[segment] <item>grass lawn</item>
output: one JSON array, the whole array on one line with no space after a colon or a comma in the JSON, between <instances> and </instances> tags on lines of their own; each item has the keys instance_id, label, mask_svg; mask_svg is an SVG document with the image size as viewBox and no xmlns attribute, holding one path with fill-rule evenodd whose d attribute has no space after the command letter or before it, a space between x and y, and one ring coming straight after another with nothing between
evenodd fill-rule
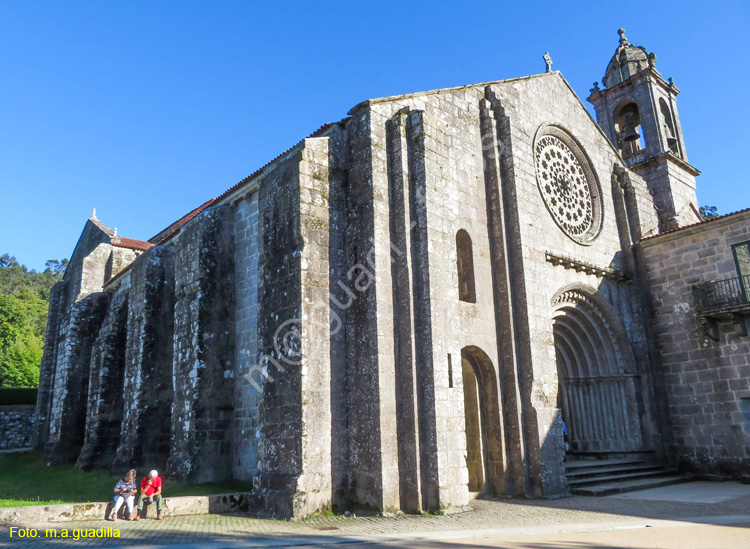
<instances>
[{"instance_id":1,"label":"grass lawn","mask_svg":"<svg viewBox=\"0 0 750 549\"><path fill-rule=\"evenodd\" d=\"M83 472L75 469L73 464L68 464L48 467L44 465L41 453L37 451L0 454L0 507L108 501L113 497L114 486L121 475L110 475L105 471ZM182 484L164 479L164 496L208 495L222 493L248 492L251 488L251 484L246 482L230 481L222 483L195 485ZM138 474L138 483L147 472L145 469Z\"/></svg>"}]
</instances>

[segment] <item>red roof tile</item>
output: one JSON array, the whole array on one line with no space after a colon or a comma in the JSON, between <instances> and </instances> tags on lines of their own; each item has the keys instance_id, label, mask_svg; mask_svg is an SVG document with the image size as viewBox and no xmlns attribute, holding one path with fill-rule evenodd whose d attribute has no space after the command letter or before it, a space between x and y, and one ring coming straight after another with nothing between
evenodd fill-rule
<instances>
[{"instance_id":1,"label":"red roof tile","mask_svg":"<svg viewBox=\"0 0 750 549\"><path fill-rule=\"evenodd\" d=\"M698 226L703 225L728 218L737 215L748 212L750 212L750 207L739 211L729 213L712 219L706 220L674 229L667 231L654 235L643 238L641 241L651 240L665 235L670 234Z\"/></svg>"},{"instance_id":2,"label":"red roof tile","mask_svg":"<svg viewBox=\"0 0 750 549\"><path fill-rule=\"evenodd\" d=\"M150 239L148 241L154 244L159 244L163 242L178 231L183 226L215 202L215 199L211 199L193 210L172 224Z\"/></svg>"},{"instance_id":3,"label":"red roof tile","mask_svg":"<svg viewBox=\"0 0 750 549\"><path fill-rule=\"evenodd\" d=\"M248 176L244 178L239 182L220 195L215 200L217 202L228 196L238 189L247 184L260 174L263 170L269 166L274 162L285 155L305 140L302 140L292 147L286 150ZM323 133L335 124L332 123L327 123L305 138L313 138Z\"/></svg>"},{"instance_id":4,"label":"red roof tile","mask_svg":"<svg viewBox=\"0 0 750 549\"><path fill-rule=\"evenodd\" d=\"M123 237L119 237L112 240L112 245L120 247L144 251L154 246L155 244L148 242L135 239L127 238Z\"/></svg>"},{"instance_id":5,"label":"red roof tile","mask_svg":"<svg viewBox=\"0 0 750 549\"><path fill-rule=\"evenodd\" d=\"M285 155L299 145L303 140L278 155L270 161L217 197L206 202L169 226L150 239L149 242L158 245L165 242L178 232L186 224L207 208L227 197L235 191L249 183L256 177L266 168L274 162ZM317 137L334 125L334 123L326 123L311 134L305 138ZM340 124L349 119L347 118L339 122Z\"/></svg>"}]
</instances>

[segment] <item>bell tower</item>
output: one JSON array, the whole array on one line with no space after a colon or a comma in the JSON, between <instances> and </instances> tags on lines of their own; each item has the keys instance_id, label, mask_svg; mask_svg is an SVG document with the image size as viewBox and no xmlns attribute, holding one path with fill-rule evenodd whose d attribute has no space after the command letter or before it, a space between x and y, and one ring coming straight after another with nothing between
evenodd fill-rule
<instances>
[{"instance_id":1,"label":"bell tower","mask_svg":"<svg viewBox=\"0 0 750 549\"><path fill-rule=\"evenodd\" d=\"M683 135L676 104L676 97L680 92L671 79L666 82L656 68L656 55L639 46L630 44L623 29L619 29L619 44L604 73L602 90L595 82L588 99L595 107L598 123L621 154L626 164L646 181L659 213L661 232L701 221L698 208L695 177L701 173L688 163Z\"/></svg>"}]
</instances>

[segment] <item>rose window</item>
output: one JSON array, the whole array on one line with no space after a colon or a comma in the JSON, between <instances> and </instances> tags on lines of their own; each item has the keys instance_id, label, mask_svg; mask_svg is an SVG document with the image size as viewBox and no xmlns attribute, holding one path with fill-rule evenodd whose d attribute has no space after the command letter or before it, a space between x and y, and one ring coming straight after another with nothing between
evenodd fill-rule
<instances>
[{"instance_id":1,"label":"rose window","mask_svg":"<svg viewBox=\"0 0 750 549\"><path fill-rule=\"evenodd\" d=\"M535 157L537 181L543 199L554 220L565 233L578 243L589 244L597 235L600 227L601 207L599 203L600 198L594 177L589 167L581 162L582 154L575 154L567 144L555 135L547 134L538 138L535 145Z\"/></svg>"}]
</instances>

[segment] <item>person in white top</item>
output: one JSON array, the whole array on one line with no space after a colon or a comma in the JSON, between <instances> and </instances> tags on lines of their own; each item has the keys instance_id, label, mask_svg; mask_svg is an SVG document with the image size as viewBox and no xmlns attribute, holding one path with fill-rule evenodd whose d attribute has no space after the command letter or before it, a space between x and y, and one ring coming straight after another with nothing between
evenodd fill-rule
<instances>
[{"instance_id":1,"label":"person in white top","mask_svg":"<svg viewBox=\"0 0 750 549\"><path fill-rule=\"evenodd\" d=\"M118 481L114 489L115 494L114 501L114 507L109 520L116 520L118 511L124 502L128 510L128 520L132 520L135 496L137 492L136 477L136 470L132 469L127 472L125 476Z\"/></svg>"}]
</instances>

